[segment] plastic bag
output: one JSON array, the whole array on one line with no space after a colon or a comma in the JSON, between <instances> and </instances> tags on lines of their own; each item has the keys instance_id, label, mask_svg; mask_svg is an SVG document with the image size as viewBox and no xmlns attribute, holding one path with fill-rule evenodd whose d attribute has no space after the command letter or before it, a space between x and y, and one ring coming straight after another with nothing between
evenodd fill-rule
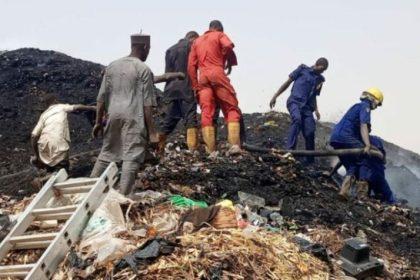
<instances>
[{"instance_id":1,"label":"plastic bag","mask_svg":"<svg viewBox=\"0 0 420 280\"><path fill-rule=\"evenodd\" d=\"M111 189L102 203L90 219L85 229L83 230L81 239L80 248L88 248L88 252L87 256L97 255L95 262L97 264L117 259L129 251L135 248L134 246L129 246L129 242L115 237L113 236L118 233L127 231L124 216L120 206L120 204L131 203L132 201L116 191Z\"/></svg>"},{"instance_id":2,"label":"plastic bag","mask_svg":"<svg viewBox=\"0 0 420 280\"><path fill-rule=\"evenodd\" d=\"M239 202L245 206L246 205L255 210L258 210L258 208L266 206L265 205L265 199L261 197L251 194L239 191L238 192Z\"/></svg>"},{"instance_id":3,"label":"plastic bag","mask_svg":"<svg viewBox=\"0 0 420 280\"><path fill-rule=\"evenodd\" d=\"M136 247L128 241L123 239L117 238L112 237L112 238L105 240L105 242L98 249L97 256L94 262L98 264L105 263L118 259L119 259L126 255L129 252L137 248Z\"/></svg>"},{"instance_id":4,"label":"plastic bag","mask_svg":"<svg viewBox=\"0 0 420 280\"><path fill-rule=\"evenodd\" d=\"M153 205L158 202L162 200L166 199L167 195L163 194L162 193L150 190L147 190L142 192L136 193L134 195L135 200L140 203L149 205Z\"/></svg>"},{"instance_id":5,"label":"plastic bag","mask_svg":"<svg viewBox=\"0 0 420 280\"><path fill-rule=\"evenodd\" d=\"M226 208L230 208L231 210L235 210L235 208L232 201L227 199L225 199L221 201L216 204L218 206L224 207Z\"/></svg>"},{"instance_id":6,"label":"plastic bag","mask_svg":"<svg viewBox=\"0 0 420 280\"><path fill-rule=\"evenodd\" d=\"M132 254L124 257L116 266L119 269L123 269L129 265L133 271L137 274L138 273L137 268L140 265L146 265L151 263L161 256L164 255L168 255L172 254L175 249L178 245L170 241L160 238L150 240L145 243Z\"/></svg>"},{"instance_id":7,"label":"plastic bag","mask_svg":"<svg viewBox=\"0 0 420 280\"><path fill-rule=\"evenodd\" d=\"M170 197L170 200L173 205L180 207L197 207L204 208L208 207L207 203L203 201L195 201L191 199L184 197L180 195L174 195Z\"/></svg>"},{"instance_id":8,"label":"plastic bag","mask_svg":"<svg viewBox=\"0 0 420 280\"><path fill-rule=\"evenodd\" d=\"M162 235L169 234L177 231L178 229L178 225L179 217L177 214L173 213L164 213L163 216L155 218L152 223L153 229L154 227L157 231L159 233Z\"/></svg>"}]
</instances>

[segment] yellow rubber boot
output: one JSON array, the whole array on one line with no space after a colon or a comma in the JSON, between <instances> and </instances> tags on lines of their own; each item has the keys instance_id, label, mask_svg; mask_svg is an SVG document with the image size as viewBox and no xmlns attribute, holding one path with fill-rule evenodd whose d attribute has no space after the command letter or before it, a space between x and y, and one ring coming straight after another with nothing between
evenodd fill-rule
<instances>
[{"instance_id":1,"label":"yellow rubber boot","mask_svg":"<svg viewBox=\"0 0 420 280\"><path fill-rule=\"evenodd\" d=\"M202 133L203 139L206 145L206 151L209 153L211 153L215 151L216 150L215 135L215 128L212 126L207 126L202 128Z\"/></svg>"},{"instance_id":2,"label":"yellow rubber boot","mask_svg":"<svg viewBox=\"0 0 420 280\"><path fill-rule=\"evenodd\" d=\"M339 191L339 195L344 199L349 199L350 195L351 186L352 186L355 180L355 177L353 176L345 176L343 182Z\"/></svg>"},{"instance_id":3,"label":"yellow rubber boot","mask_svg":"<svg viewBox=\"0 0 420 280\"><path fill-rule=\"evenodd\" d=\"M228 143L232 145L237 145L239 148L241 143L240 140L240 123L238 122L229 122L228 125Z\"/></svg>"},{"instance_id":4,"label":"yellow rubber boot","mask_svg":"<svg viewBox=\"0 0 420 280\"><path fill-rule=\"evenodd\" d=\"M357 182L356 194L358 199L367 198L369 193L369 183L366 181L361 181Z\"/></svg>"},{"instance_id":5,"label":"yellow rubber boot","mask_svg":"<svg viewBox=\"0 0 420 280\"><path fill-rule=\"evenodd\" d=\"M166 143L167 135L163 134L159 134L158 136L159 140L158 145L158 152L160 155L164 154Z\"/></svg>"},{"instance_id":6,"label":"yellow rubber boot","mask_svg":"<svg viewBox=\"0 0 420 280\"><path fill-rule=\"evenodd\" d=\"M197 148L197 128L188 128L187 131L187 145L189 150L191 151L195 151Z\"/></svg>"}]
</instances>

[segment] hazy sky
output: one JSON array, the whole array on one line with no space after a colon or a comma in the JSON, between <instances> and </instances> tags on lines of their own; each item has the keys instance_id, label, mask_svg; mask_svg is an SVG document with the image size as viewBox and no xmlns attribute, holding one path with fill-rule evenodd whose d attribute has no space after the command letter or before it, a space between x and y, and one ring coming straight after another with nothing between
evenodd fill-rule
<instances>
[{"instance_id":1,"label":"hazy sky","mask_svg":"<svg viewBox=\"0 0 420 280\"><path fill-rule=\"evenodd\" d=\"M310 65L320 56L328 57L331 66L325 74L326 82L318 102L323 121L337 121L352 104L358 101L361 92L368 87L375 86L381 88L385 95L384 105L373 113L373 133L409 149L420 152L420 131L418 122L420 109L420 34L420 0L397 1L393 0L313 1L205 1L92 1L81 0L63 1L38 1L0 0L0 49L10 50L22 47L32 47L57 50L72 56L105 64L127 54L129 50L129 35L141 30L152 35L152 49L147 63L157 75L164 70L164 51L191 30L203 33L212 19L219 19L223 22L226 32L235 43L239 64L233 71L231 78L239 97L241 109L245 112L265 112L269 110L268 104L271 97L292 70L302 63ZM286 111L285 104L289 91L278 99L276 110Z\"/></svg>"}]
</instances>

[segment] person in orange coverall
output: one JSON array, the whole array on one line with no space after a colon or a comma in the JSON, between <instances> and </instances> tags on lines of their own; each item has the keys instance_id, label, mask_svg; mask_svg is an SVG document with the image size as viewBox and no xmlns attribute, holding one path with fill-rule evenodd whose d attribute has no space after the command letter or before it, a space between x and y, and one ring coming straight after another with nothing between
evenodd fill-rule
<instances>
[{"instance_id":1,"label":"person in orange coverall","mask_svg":"<svg viewBox=\"0 0 420 280\"><path fill-rule=\"evenodd\" d=\"M233 65L237 65L236 57L233 51L234 45L225 33L223 33L223 26L220 21L215 20L210 23L209 30L194 41L189 55L188 72L191 81L191 85L196 94L201 110L201 122L203 139L206 145L207 152L211 153L216 150L215 129L213 122L213 118L217 104L222 109L228 129L228 141L232 146L239 149L240 145L240 126L241 112L238 106L238 102L235 91L227 76L230 72ZM227 68L227 74L224 72ZM196 74L199 70L199 76Z\"/></svg>"}]
</instances>

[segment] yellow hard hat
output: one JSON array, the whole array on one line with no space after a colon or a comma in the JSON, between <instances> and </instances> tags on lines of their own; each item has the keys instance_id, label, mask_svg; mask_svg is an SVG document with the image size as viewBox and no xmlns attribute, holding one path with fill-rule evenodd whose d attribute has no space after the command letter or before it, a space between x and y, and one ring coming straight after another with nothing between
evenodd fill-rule
<instances>
[{"instance_id":1,"label":"yellow hard hat","mask_svg":"<svg viewBox=\"0 0 420 280\"><path fill-rule=\"evenodd\" d=\"M368 89L364 92L370 94L372 97L376 99L380 106L382 104L384 99L382 91L380 89L373 87Z\"/></svg>"}]
</instances>

